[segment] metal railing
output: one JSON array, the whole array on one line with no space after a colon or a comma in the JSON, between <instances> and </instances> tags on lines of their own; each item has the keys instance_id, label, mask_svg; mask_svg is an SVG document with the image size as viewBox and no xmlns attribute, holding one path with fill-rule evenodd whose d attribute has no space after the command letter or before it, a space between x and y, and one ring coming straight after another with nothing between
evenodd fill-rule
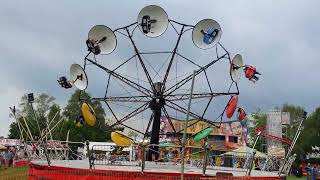
<instances>
[{"instance_id":1,"label":"metal railing","mask_svg":"<svg viewBox=\"0 0 320 180\"><path fill-rule=\"evenodd\" d=\"M170 146L156 145L152 146L158 146L158 151L154 154L158 155L150 161L145 161L151 149L150 145L135 145L125 148L120 148L113 145L98 145L96 144L89 147L89 143L69 142L67 147L63 142L61 147L57 146L46 146L47 152L51 160L74 160L83 159L88 162L90 169L104 169L110 171L128 169L133 169L137 172L151 173L156 172L160 168L167 173L179 173L181 168L181 146L174 145ZM277 171L282 164L281 158L271 157L263 158L254 156L249 153L231 153L215 154L218 152L209 149L186 146L185 166L187 170L191 170L199 175L206 175L206 171L217 172L239 172L242 174L250 173L252 169L256 169L264 171ZM25 148L17 149L16 154L16 159L26 159L27 153L31 160L46 160L41 144L30 150L31 142L29 148L26 152ZM179 179L179 177L167 177L163 174L163 178L172 179ZM79 177L88 171L79 171ZM124 174L118 176L130 176L130 174ZM105 175L113 174L106 171ZM78 152L80 147L83 152ZM293 158L288 161L293 162ZM284 169L288 171L289 167ZM194 179L199 179L199 177L195 177ZM75 160L71 162L77 163ZM158 175L157 176L162 177L162 175ZM76 168L74 171L78 171ZM52 174L58 173L58 171Z\"/></svg>"},{"instance_id":2,"label":"metal railing","mask_svg":"<svg viewBox=\"0 0 320 180\"><path fill-rule=\"evenodd\" d=\"M45 150L50 160L83 160L87 161L91 169L105 169L112 170L116 169L121 170L125 166L136 171L147 172L151 172L160 168L164 170L168 169L168 172L180 172L182 165L181 146L175 145L131 145L130 147L122 148L115 145L102 145L96 144L89 146L89 142L85 143L77 142L61 142L58 144L34 144L37 142L28 142L26 147L16 148L15 160L39 160L46 161ZM257 157L250 153L237 153L237 152L217 154L217 151L213 151L208 148L195 147L187 146L184 167L197 173L205 175L207 171L214 172L236 171L249 176L252 169L264 171L278 171L282 164L283 159L276 157ZM158 146L158 150L154 155L151 161L147 161L148 153L154 149L150 146ZM284 173L290 170L290 166L285 166ZM288 162L293 162L293 157Z\"/></svg>"},{"instance_id":3,"label":"metal railing","mask_svg":"<svg viewBox=\"0 0 320 180\"><path fill-rule=\"evenodd\" d=\"M93 167L96 165L115 165L120 166L118 165L125 166L141 166L141 161L139 164L138 157L138 146L132 146L129 148L125 148L128 150L123 152L123 148L118 148L118 149L113 145L93 145L90 150L89 161L89 162Z\"/></svg>"},{"instance_id":4,"label":"metal railing","mask_svg":"<svg viewBox=\"0 0 320 180\"><path fill-rule=\"evenodd\" d=\"M119 150L116 146L110 145L93 145L90 150L90 155L89 162L92 168L97 165L120 166L140 166L143 172L146 168L159 168L157 167L175 169L178 171L181 166L181 146L168 146L150 145L146 146L138 145L132 145L124 151ZM265 171L277 171L281 164L281 159L274 157L254 157L249 153L240 153L234 152L231 154L225 153L219 155L210 150L197 147L187 147L185 166L191 168L202 169L204 174L206 170L227 171L234 171L249 172L253 169ZM152 150L151 146L158 146L157 157L155 157L150 161L145 161L150 150Z\"/></svg>"}]
</instances>

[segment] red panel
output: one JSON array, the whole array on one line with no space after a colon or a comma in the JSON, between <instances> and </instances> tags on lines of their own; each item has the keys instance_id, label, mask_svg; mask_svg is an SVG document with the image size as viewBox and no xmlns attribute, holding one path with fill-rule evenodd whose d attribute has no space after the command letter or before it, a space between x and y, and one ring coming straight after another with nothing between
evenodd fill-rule
<instances>
[{"instance_id":1,"label":"red panel","mask_svg":"<svg viewBox=\"0 0 320 180\"><path fill-rule=\"evenodd\" d=\"M234 95L236 96L232 96L227 105L226 112L226 114L227 118L231 118L233 115L237 107L238 100L238 96Z\"/></svg>"},{"instance_id":2,"label":"red panel","mask_svg":"<svg viewBox=\"0 0 320 180\"><path fill-rule=\"evenodd\" d=\"M165 179L167 180L176 179L174 180L180 179L180 173L167 173L153 172L155 173L147 172L135 172L125 171L125 166L123 167L124 171L102 170L97 170L83 169L71 168L52 166L51 167L32 164L30 164L29 173L29 180L50 179L76 180L98 180L102 179L115 180L129 180L127 179L136 180L161 180ZM252 177L246 176L238 177L228 176L204 177L200 174L185 174L185 179L188 180L249 180L280 180L280 177Z\"/></svg>"},{"instance_id":3,"label":"red panel","mask_svg":"<svg viewBox=\"0 0 320 180\"><path fill-rule=\"evenodd\" d=\"M43 166L31 164L29 170L29 180L48 179L52 179L75 180L99 180L97 179L124 180L130 179L135 180L146 180L146 179L150 180L171 179L176 179L180 177L180 173L167 173L147 172L125 171L125 166L123 167L124 171L106 170L98 170L82 169L70 168L54 166ZM200 179L200 177L204 177L200 174L185 174L186 179Z\"/></svg>"},{"instance_id":4,"label":"red panel","mask_svg":"<svg viewBox=\"0 0 320 180\"><path fill-rule=\"evenodd\" d=\"M13 164L14 162L14 166L29 166L30 162L28 161L14 161Z\"/></svg>"},{"instance_id":5,"label":"red panel","mask_svg":"<svg viewBox=\"0 0 320 180\"><path fill-rule=\"evenodd\" d=\"M239 108L238 113L238 120L240 121L244 120L244 119L246 116L246 114L243 108Z\"/></svg>"}]
</instances>

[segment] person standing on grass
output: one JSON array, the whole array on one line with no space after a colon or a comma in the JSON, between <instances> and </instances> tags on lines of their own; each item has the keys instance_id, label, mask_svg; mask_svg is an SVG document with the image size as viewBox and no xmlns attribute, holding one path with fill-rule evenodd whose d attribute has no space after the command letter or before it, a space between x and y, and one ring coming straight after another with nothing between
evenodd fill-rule
<instances>
[{"instance_id":1,"label":"person standing on grass","mask_svg":"<svg viewBox=\"0 0 320 180\"><path fill-rule=\"evenodd\" d=\"M8 167L10 163L10 156L9 152L9 148L8 146L3 155L4 162L4 165Z\"/></svg>"},{"instance_id":2,"label":"person standing on grass","mask_svg":"<svg viewBox=\"0 0 320 180\"><path fill-rule=\"evenodd\" d=\"M3 154L1 151L0 156L0 169L1 167L4 163Z\"/></svg>"},{"instance_id":3,"label":"person standing on grass","mask_svg":"<svg viewBox=\"0 0 320 180\"><path fill-rule=\"evenodd\" d=\"M13 166L13 162L15 155L15 149L12 147L10 147L9 150L9 166Z\"/></svg>"}]
</instances>

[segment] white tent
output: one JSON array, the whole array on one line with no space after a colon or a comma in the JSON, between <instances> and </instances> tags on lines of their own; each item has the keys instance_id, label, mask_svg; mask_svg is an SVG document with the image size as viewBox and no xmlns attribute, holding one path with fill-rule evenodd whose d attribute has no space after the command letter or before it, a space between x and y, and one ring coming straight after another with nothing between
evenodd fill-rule
<instances>
[{"instance_id":1,"label":"white tent","mask_svg":"<svg viewBox=\"0 0 320 180\"><path fill-rule=\"evenodd\" d=\"M223 155L226 155L240 157L246 157L252 155L253 151L253 149L249 147L245 146L243 146L239 148L229 152L224 153ZM261 152L257 151L256 152L255 157L263 158L267 158L267 155Z\"/></svg>"},{"instance_id":2,"label":"white tent","mask_svg":"<svg viewBox=\"0 0 320 180\"><path fill-rule=\"evenodd\" d=\"M0 150L6 150L7 148L8 147L4 147L6 146L0 144Z\"/></svg>"}]
</instances>

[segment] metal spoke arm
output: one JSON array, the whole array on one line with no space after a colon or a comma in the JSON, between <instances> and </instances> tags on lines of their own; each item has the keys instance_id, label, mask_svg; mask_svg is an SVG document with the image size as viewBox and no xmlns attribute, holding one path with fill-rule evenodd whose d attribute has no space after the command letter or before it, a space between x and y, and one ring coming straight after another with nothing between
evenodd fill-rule
<instances>
[{"instance_id":1,"label":"metal spoke arm","mask_svg":"<svg viewBox=\"0 0 320 180\"><path fill-rule=\"evenodd\" d=\"M144 134L142 132L135 129L124 124L120 123L119 124L119 119L117 117L108 103L109 102L104 101L108 107L114 118L116 119L117 123L115 123L112 125L106 128L110 128L109 127L111 128L117 125L121 125L132 130L137 132L141 134Z\"/></svg>"},{"instance_id":2,"label":"metal spoke arm","mask_svg":"<svg viewBox=\"0 0 320 180\"><path fill-rule=\"evenodd\" d=\"M168 105L168 103L165 105L175 110L185 114L188 114L188 113L187 109L184 108L180 106L173 102L168 101L166 102L170 102ZM196 119L200 119L197 121L203 120L201 121L207 122L207 123L216 127L220 127L218 126L213 122L212 122L209 120L203 118L195 113L194 113L190 111L189 114L190 116ZM181 130L178 133L183 131ZM188 127L190 127L189 125Z\"/></svg>"},{"instance_id":3,"label":"metal spoke arm","mask_svg":"<svg viewBox=\"0 0 320 180\"><path fill-rule=\"evenodd\" d=\"M144 142L144 141L149 132L149 130L152 120L153 122L154 116L154 112L152 112L152 113L148 122L148 123L145 133L143 137L143 144Z\"/></svg>"},{"instance_id":4,"label":"metal spoke arm","mask_svg":"<svg viewBox=\"0 0 320 180\"><path fill-rule=\"evenodd\" d=\"M151 96L108 96L106 97L97 97L91 98L91 100L98 101L116 102L150 102L151 98Z\"/></svg>"},{"instance_id":5,"label":"metal spoke arm","mask_svg":"<svg viewBox=\"0 0 320 180\"><path fill-rule=\"evenodd\" d=\"M132 56L119 65L114 69L112 70L115 71L126 64L127 63L137 55L134 55Z\"/></svg>"},{"instance_id":6,"label":"metal spoke arm","mask_svg":"<svg viewBox=\"0 0 320 180\"><path fill-rule=\"evenodd\" d=\"M173 61L177 51L178 45L179 45L182 34L183 34L184 26L182 26L182 27L177 40L176 43L176 44L173 51L170 61L165 74L162 84L163 84L162 90L161 90L163 93L165 85L170 71Z\"/></svg>"},{"instance_id":7,"label":"metal spoke arm","mask_svg":"<svg viewBox=\"0 0 320 180\"><path fill-rule=\"evenodd\" d=\"M122 124L124 122L137 115L143 112L147 109L149 109L149 102L148 102L144 104L132 111L124 117L120 119L117 118L113 112L113 115L117 121L113 126L118 124ZM108 105L109 109L111 109L110 105L109 107Z\"/></svg>"},{"instance_id":8,"label":"metal spoke arm","mask_svg":"<svg viewBox=\"0 0 320 180\"><path fill-rule=\"evenodd\" d=\"M190 25L179 22L171 19L169 19L169 22L172 22L179 25L188 27L192 27L193 29L194 25Z\"/></svg>"},{"instance_id":9,"label":"metal spoke arm","mask_svg":"<svg viewBox=\"0 0 320 180\"><path fill-rule=\"evenodd\" d=\"M137 22L135 22L126 26L115 29L113 32L116 32L123 29L126 29L139 23Z\"/></svg>"},{"instance_id":10,"label":"metal spoke arm","mask_svg":"<svg viewBox=\"0 0 320 180\"><path fill-rule=\"evenodd\" d=\"M229 95L237 95L240 93L236 92L231 92L233 93L198 93L192 94L192 99L194 99L209 98L213 97ZM190 95L191 94L176 94L172 95L170 94L168 95L164 95L165 98L170 101L177 101L188 100Z\"/></svg>"},{"instance_id":11,"label":"metal spoke arm","mask_svg":"<svg viewBox=\"0 0 320 180\"><path fill-rule=\"evenodd\" d=\"M162 108L162 109L169 123L175 134L177 134L177 132L174 126L168 113L169 112L167 112L165 107ZM181 139L178 139L180 144L181 144Z\"/></svg>"},{"instance_id":12,"label":"metal spoke arm","mask_svg":"<svg viewBox=\"0 0 320 180\"><path fill-rule=\"evenodd\" d=\"M102 69L114 77L118 79L128 85L147 96L151 95L152 91L151 91L148 89L128 79L113 71L112 71L109 69L105 67L90 59L86 58L86 61L88 61Z\"/></svg>"},{"instance_id":13,"label":"metal spoke arm","mask_svg":"<svg viewBox=\"0 0 320 180\"><path fill-rule=\"evenodd\" d=\"M167 89L166 89L165 93L169 95L171 94L188 82L192 79L193 74L188 75L186 78L185 78L180 81L174 85ZM212 62L209 63L205 66L196 70L195 75L196 76L210 67L221 59L225 57L226 55L227 57L227 53L225 53L225 54L217 59L212 61Z\"/></svg>"},{"instance_id":14,"label":"metal spoke arm","mask_svg":"<svg viewBox=\"0 0 320 180\"><path fill-rule=\"evenodd\" d=\"M129 38L131 42L135 52L144 71L149 83L153 90L154 92L155 90L155 88L153 82L149 73L143 61L139 51L135 44L135 43L132 38L132 36L131 36L129 31L127 27L126 29L127 33Z\"/></svg>"},{"instance_id":15,"label":"metal spoke arm","mask_svg":"<svg viewBox=\"0 0 320 180\"><path fill-rule=\"evenodd\" d=\"M117 122L113 124L110 126L109 127L111 128L117 125L121 125L132 130L144 135L145 134L140 131L128 126L122 123L127 119L123 118L120 121L114 112L113 111L111 107L107 101L104 101L105 103L108 107L113 116L116 120ZM129 116L131 113L131 115L135 113L136 113L135 115L140 113L141 112L137 113L139 111L138 109L141 108L140 106L139 108L135 110L133 111L128 115L125 117L128 119L133 116ZM146 105L145 103L142 107L145 106ZM143 112L145 110L144 108Z\"/></svg>"},{"instance_id":16,"label":"metal spoke arm","mask_svg":"<svg viewBox=\"0 0 320 180\"><path fill-rule=\"evenodd\" d=\"M141 134L144 135L144 133L136 129L121 123L119 124L114 124L110 126L107 126L107 128L110 128L111 126L111 128L115 126L116 125L124 126L125 127L136 132Z\"/></svg>"},{"instance_id":17,"label":"metal spoke arm","mask_svg":"<svg viewBox=\"0 0 320 180\"><path fill-rule=\"evenodd\" d=\"M180 57L188 62L189 62L194 65L198 67L199 68L203 68L198 64L196 63L192 60L184 56L178 52L176 54Z\"/></svg>"}]
</instances>

